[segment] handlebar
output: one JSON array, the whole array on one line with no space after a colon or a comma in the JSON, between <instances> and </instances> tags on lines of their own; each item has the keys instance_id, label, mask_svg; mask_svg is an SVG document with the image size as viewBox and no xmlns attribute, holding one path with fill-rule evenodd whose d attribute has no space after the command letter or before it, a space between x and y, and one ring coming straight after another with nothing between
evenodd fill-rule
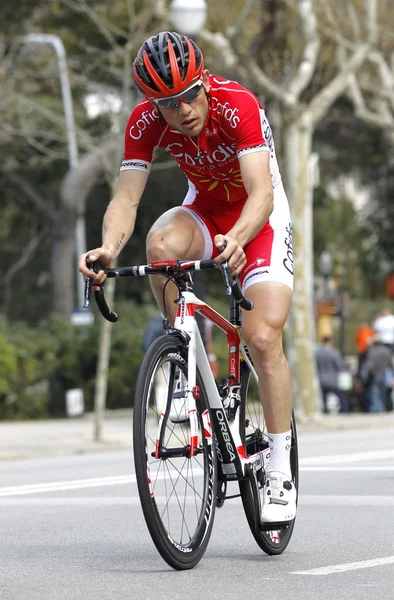
<instances>
[{"instance_id":1,"label":"handlebar","mask_svg":"<svg viewBox=\"0 0 394 600\"><path fill-rule=\"evenodd\" d=\"M170 277L181 272L190 272L199 270L214 269L221 268L225 282L227 295L232 295L236 303L240 305L243 309L249 311L253 309L253 303L245 298L239 286L238 279L232 277L227 261L219 265L213 260L180 261L176 259L157 261L144 265L120 267L106 269L101 267L95 262L90 262L87 255L86 262L89 269L95 272L99 270L103 270L108 278L119 277L154 275L163 275ZM107 304L102 286L100 286L100 290L95 292L95 299L100 312L104 318L111 322L116 322L119 316L109 308ZM89 308L91 292L93 284L91 278L86 278L85 283L84 303L82 307Z\"/></svg>"}]
</instances>

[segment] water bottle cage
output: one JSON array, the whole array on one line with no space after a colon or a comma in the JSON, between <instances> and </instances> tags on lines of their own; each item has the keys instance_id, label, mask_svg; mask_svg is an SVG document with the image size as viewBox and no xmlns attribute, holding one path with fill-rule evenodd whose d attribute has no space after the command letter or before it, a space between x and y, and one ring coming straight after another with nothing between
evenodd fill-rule
<instances>
[{"instance_id":1,"label":"water bottle cage","mask_svg":"<svg viewBox=\"0 0 394 600\"><path fill-rule=\"evenodd\" d=\"M240 394L240 383L234 379L223 379L221 384L219 387L219 391L228 420L230 421L234 420L236 413L241 401Z\"/></svg>"}]
</instances>

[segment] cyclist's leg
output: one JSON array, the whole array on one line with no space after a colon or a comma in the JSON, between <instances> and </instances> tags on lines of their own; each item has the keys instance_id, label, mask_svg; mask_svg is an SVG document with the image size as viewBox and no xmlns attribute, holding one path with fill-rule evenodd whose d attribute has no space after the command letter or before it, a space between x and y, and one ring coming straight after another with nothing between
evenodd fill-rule
<instances>
[{"instance_id":1,"label":"cyclist's leg","mask_svg":"<svg viewBox=\"0 0 394 600\"><path fill-rule=\"evenodd\" d=\"M207 259L211 257L213 247L212 238L216 233L211 222L207 227L207 222L195 211L187 207L175 207L162 215L151 228L147 240L147 257L149 262L175 258L183 260ZM172 324L175 320L177 291L176 286L165 277L153 276L150 280L152 291L161 310ZM187 381L184 375L179 371L175 389L173 395L169 417L172 423L182 423L188 419L186 392L187 386ZM165 307L164 304L163 291L165 288Z\"/></svg>"},{"instance_id":2,"label":"cyclist's leg","mask_svg":"<svg viewBox=\"0 0 394 600\"><path fill-rule=\"evenodd\" d=\"M291 378L288 363L283 351L282 335L291 305L293 281L292 231L286 196L281 184L274 191L274 210L268 222L263 229L245 248L247 263L240 276L242 288L247 297L254 302L254 310L243 313L243 333L253 358L260 382L260 396L263 402L264 411L268 432L274 434L286 433L290 428L292 400Z\"/></svg>"},{"instance_id":3,"label":"cyclist's leg","mask_svg":"<svg viewBox=\"0 0 394 600\"><path fill-rule=\"evenodd\" d=\"M177 258L181 260L193 260L211 257L212 247L211 235L212 236L203 220L190 210L184 207L175 207L164 213L154 224L147 235L147 258L149 262L153 261ZM151 287L156 300L162 312L166 309L167 317L172 324L176 314L176 306L173 302L176 298L176 286L171 282L167 285L165 295L165 308L163 304L163 286L168 280L163 277L156 276L150 278Z\"/></svg>"},{"instance_id":4,"label":"cyclist's leg","mask_svg":"<svg viewBox=\"0 0 394 600\"><path fill-rule=\"evenodd\" d=\"M266 477L263 493L263 502L261 516L261 521L265 523L278 523L289 522L295 518L297 495L291 472L290 455L292 441L291 428L292 390L289 365L283 351L282 340L282 333L291 303L291 289L284 284L276 282L262 282L252 284L245 293L254 304L254 310L243 315L244 335L259 378L260 396L263 406L270 446L270 457L266 472Z\"/></svg>"},{"instance_id":5,"label":"cyclist's leg","mask_svg":"<svg viewBox=\"0 0 394 600\"><path fill-rule=\"evenodd\" d=\"M247 264L241 274L241 280L245 294L255 305L254 310L243 315L243 332L259 376L260 396L263 406L271 449L264 492L264 505L261 520L271 522L287 521L294 518L296 507L296 493L292 481L290 463L292 391L290 369L283 350L282 339L283 329L290 309L292 294L293 272L290 217L286 209L287 202L282 186L275 193L275 208L266 226L245 249Z\"/></svg>"},{"instance_id":6,"label":"cyclist's leg","mask_svg":"<svg viewBox=\"0 0 394 600\"><path fill-rule=\"evenodd\" d=\"M269 433L278 434L289 430L290 426L292 403L292 391L290 371L287 360L284 354L282 342L282 332L290 309L292 292L289 287L282 283L271 281L252 284L247 290L246 295L254 304L254 310L243 313L243 333L259 376L260 386L260 395L263 405L266 424Z\"/></svg>"}]
</instances>

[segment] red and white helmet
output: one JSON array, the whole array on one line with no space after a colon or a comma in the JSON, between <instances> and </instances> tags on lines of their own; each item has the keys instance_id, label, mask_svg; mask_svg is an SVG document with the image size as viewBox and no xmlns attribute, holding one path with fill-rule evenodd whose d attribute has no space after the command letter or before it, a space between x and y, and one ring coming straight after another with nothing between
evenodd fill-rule
<instances>
[{"instance_id":1,"label":"red and white helmet","mask_svg":"<svg viewBox=\"0 0 394 600\"><path fill-rule=\"evenodd\" d=\"M203 73L204 62L202 53L194 41L187 37L174 32L165 31L151 37L141 46L133 65L133 75L137 86L146 97L151 99L175 95L181 92Z\"/></svg>"}]
</instances>

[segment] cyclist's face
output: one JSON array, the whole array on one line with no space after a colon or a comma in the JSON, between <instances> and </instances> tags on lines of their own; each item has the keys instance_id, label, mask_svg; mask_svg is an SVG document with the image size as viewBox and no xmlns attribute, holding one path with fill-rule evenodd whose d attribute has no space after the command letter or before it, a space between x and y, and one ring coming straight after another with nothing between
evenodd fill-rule
<instances>
[{"instance_id":1,"label":"cyclist's face","mask_svg":"<svg viewBox=\"0 0 394 600\"><path fill-rule=\"evenodd\" d=\"M208 99L206 94L209 90L209 70L204 70L202 75L203 89L196 99L189 103L179 101L179 109L165 108L159 108L160 113L169 125L177 129L183 134L187 136L197 136L203 129L208 112Z\"/></svg>"}]
</instances>

